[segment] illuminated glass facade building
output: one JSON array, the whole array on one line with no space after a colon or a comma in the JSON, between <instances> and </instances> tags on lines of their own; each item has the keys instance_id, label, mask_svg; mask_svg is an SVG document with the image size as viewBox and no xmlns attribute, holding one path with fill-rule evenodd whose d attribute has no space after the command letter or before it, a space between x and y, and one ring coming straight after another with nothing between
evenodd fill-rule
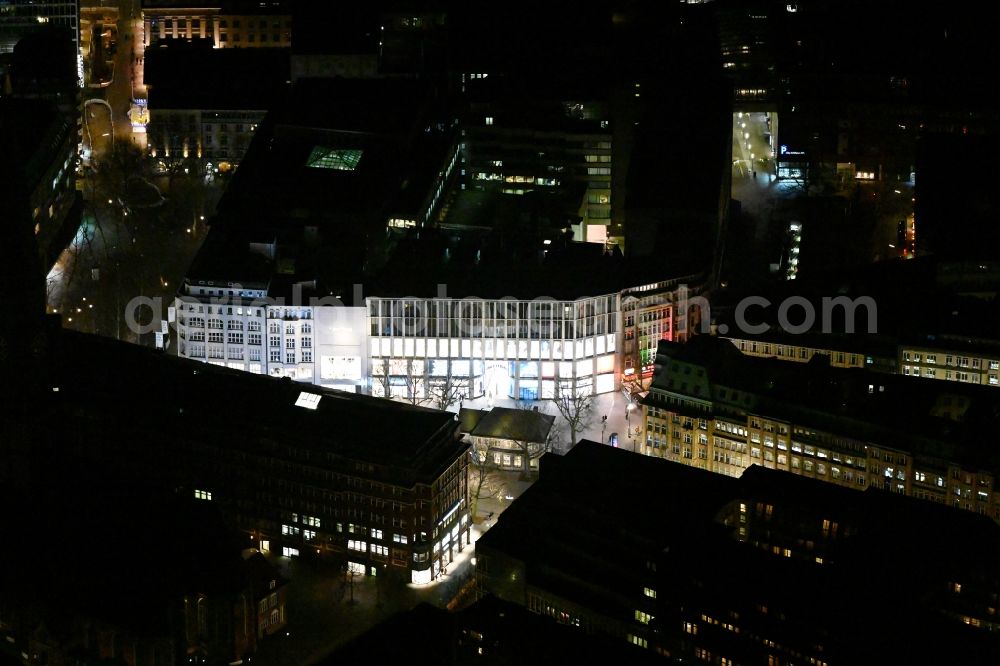
<instances>
[{"instance_id":1,"label":"illuminated glass facade building","mask_svg":"<svg viewBox=\"0 0 1000 666\"><path fill-rule=\"evenodd\" d=\"M45 26L58 26L71 29L74 42L74 50L79 51L79 4L77 0L0 0L0 53L10 53L20 38L38 28Z\"/></svg>"},{"instance_id":2,"label":"illuminated glass facade building","mask_svg":"<svg viewBox=\"0 0 1000 666\"><path fill-rule=\"evenodd\" d=\"M415 390L421 398L435 382L458 381L468 397L503 396L528 400L553 398L557 381L568 390L602 393L614 390L616 384L617 354L620 324L619 298L617 294L571 301L496 299L423 299L367 298L373 377L385 373L384 364L389 363L390 385L397 385L404 390L413 390L411 377L417 378ZM372 384L375 394L384 393L382 387Z\"/></svg>"},{"instance_id":3,"label":"illuminated glass facade building","mask_svg":"<svg viewBox=\"0 0 1000 666\"><path fill-rule=\"evenodd\" d=\"M561 390L592 395L616 391L625 368L635 368L631 343L652 344L685 330L686 321L678 321L685 311L686 279L656 283L611 294L567 300L548 300L366 297L363 306L350 307L314 297L308 285L295 287L283 298L265 282L240 284L189 277L175 303L177 355L226 367L374 395L427 400L442 386L451 386L462 397L506 397L525 400L553 399L558 381ZM624 335L622 326L639 316L639 340ZM655 296L649 305L641 305L644 291Z\"/></svg>"},{"instance_id":4,"label":"illuminated glass facade building","mask_svg":"<svg viewBox=\"0 0 1000 666\"><path fill-rule=\"evenodd\" d=\"M470 168L466 152L480 150L487 134L474 136L437 104L432 88L413 80L323 81L302 79L294 86L292 111L274 112L262 123L219 208L220 215L189 273L176 304L178 354L210 363L357 392L428 402L444 384L466 398L551 399L558 388L597 395L617 390L624 369L647 365L657 341L686 333L680 288L699 289L706 276L665 263L633 262L604 244L572 242L565 218L532 207L508 209L502 205L532 198L496 192L498 226L440 223L446 208L453 211ZM587 179L586 148L573 146L552 160L578 159L572 178ZM506 156L533 151L509 137L501 141ZM626 309L638 336L625 340ZM400 99L413 99L413 112L399 113ZM579 181L576 211L585 198L586 184ZM525 168L549 163L536 157Z\"/></svg>"}]
</instances>

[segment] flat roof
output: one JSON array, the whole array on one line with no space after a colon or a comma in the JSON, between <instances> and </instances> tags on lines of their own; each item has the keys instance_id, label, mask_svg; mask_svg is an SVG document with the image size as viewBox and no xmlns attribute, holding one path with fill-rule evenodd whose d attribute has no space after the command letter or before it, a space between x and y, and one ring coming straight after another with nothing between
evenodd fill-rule
<instances>
[{"instance_id":1,"label":"flat roof","mask_svg":"<svg viewBox=\"0 0 1000 666\"><path fill-rule=\"evenodd\" d=\"M212 9L217 9L224 14L236 14L285 15L291 14L292 1L288 0L212 0L208 2L201 2L190 0L141 0L143 10L153 9L160 10L194 9L203 10L207 8Z\"/></svg>"},{"instance_id":2,"label":"flat roof","mask_svg":"<svg viewBox=\"0 0 1000 666\"><path fill-rule=\"evenodd\" d=\"M453 127L432 111L434 90L424 83L406 80L342 80L299 79L286 99L272 109L259 129L219 206L223 217L231 213L237 226L293 226L314 225L341 238L356 234L363 236L374 232L376 226L384 233L388 214L398 205L414 207L413 198L423 199L454 142ZM359 154L353 169L319 168L309 165L316 150L346 154L352 150ZM255 211L249 220L245 211Z\"/></svg>"},{"instance_id":3,"label":"flat roof","mask_svg":"<svg viewBox=\"0 0 1000 666\"><path fill-rule=\"evenodd\" d=\"M140 346L64 331L60 341L56 398L75 414L87 414L89 419L108 424L110 432L133 427L154 427L159 436L172 436L284 458L284 449L274 447L278 442L320 453L313 461L314 465L335 467L322 458L326 454L395 468L420 479L431 479L468 447L457 436L458 423L451 413L264 376L191 361ZM313 408L297 406L303 393L320 397Z\"/></svg>"},{"instance_id":4,"label":"flat roof","mask_svg":"<svg viewBox=\"0 0 1000 666\"><path fill-rule=\"evenodd\" d=\"M149 88L149 105L151 109L248 110L264 111L281 102L287 93L290 77L290 51L286 48L228 48L222 49L189 47L180 44L172 47L148 47L145 52L144 79ZM220 80L227 83L223 86L219 85Z\"/></svg>"}]
</instances>

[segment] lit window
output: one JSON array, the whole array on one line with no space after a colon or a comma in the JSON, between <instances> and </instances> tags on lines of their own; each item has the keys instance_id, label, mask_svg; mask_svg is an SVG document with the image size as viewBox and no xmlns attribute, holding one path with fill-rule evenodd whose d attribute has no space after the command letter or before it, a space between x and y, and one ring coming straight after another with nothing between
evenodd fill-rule
<instances>
[{"instance_id":1,"label":"lit window","mask_svg":"<svg viewBox=\"0 0 1000 666\"><path fill-rule=\"evenodd\" d=\"M210 491L194 489L194 495L196 499L211 501L212 499L212 494Z\"/></svg>"},{"instance_id":2,"label":"lit window","mask_svg":"<svg viewBox=\"0 0 1000 666\"><path fill-rule=\"evenodd\" d=\"M643 624L648 624L652 618L650 614L636 609L635 614L635 619L639 622Z\"/></svg>"},{"instance_id":3,"label":"lit window","mask_svg":"<svg viewBox=\"0 0 1000 666\"><path fill-rule=\"evenodd\" d=\"M283 547L282 552L283 557L299 557L299 551L297 548L287 547Z\"/></svg>"},{"instance_id":4,"label":"lit window","mask_svg":"<svg viewBox=\"0 0 1000 666\"><path fill-rule=\"evenodd\" d=\"M485 124L488 126L492 126L494 121L493 117L486 117L485 120Z\"/></svg>"},{"instance_id":5,"label":"lit window","mask_svg":"<svg viewBox=\"0 0 1000 666\"><path fill-rule=\"evenodd\" d=\"M656 590L645 586L644 591L644 595L647 597L655 599L657 595Z\"/></svg>"},{"instance_id":6,"label":"lit window","mask_svg":"<svg viewBox=\"0 0 1000 666\"><path fill-rule=\"evenodd\" d=\"M315 146L306 162L306 167L351 171L356 169L362 156L362 151L355 149L336 149L323 146Z\"/></svg>"}]
</instances>

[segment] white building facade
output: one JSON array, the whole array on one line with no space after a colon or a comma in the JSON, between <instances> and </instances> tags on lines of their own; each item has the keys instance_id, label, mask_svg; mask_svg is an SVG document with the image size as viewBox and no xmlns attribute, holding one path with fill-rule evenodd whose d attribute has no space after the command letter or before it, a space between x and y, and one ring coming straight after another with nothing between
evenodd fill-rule
<instances>
[{"instance_id":1,"label":"white building facade","mask_svg":"<svg viewBox=\"0 0 1000 666\"><path fill-rule=\"evenodd\" d=\"M210 282L185 285L186 294L177 297L171 319L175 326L178 356L240 370L373 395L425 400L447 391L457 398L502 397L525 400L552 399L558 391L590 395L618 390L624 366L622 301L638 291L653 290L676 302L690 293L678 279L612 293L569 300L537 299L427 298L367 297L364 307L348 307L338 303L295 298L288 304L267 297L266 285L253 288L227 283L222 286ZM662 330L677 331L676 323ZM686 311L680 306L670 313Z\"/></svg>"},{"instance_id":2,"label":"white building facade","mask_svg":"<svg viewBox=\"0 0 1000 666\"><path fill-rule=\"evenodd\" d=\"M266 287L249 288L231 283L200 282L186 287L187 294L177 298L170 318L175 325L177 354L182 357L259 374L282 377L351 392L367 392L368 369L365 308L346 307L320 300L292 298L288 305L279 299L268 298Z\"/></svg>"}]
</instances>

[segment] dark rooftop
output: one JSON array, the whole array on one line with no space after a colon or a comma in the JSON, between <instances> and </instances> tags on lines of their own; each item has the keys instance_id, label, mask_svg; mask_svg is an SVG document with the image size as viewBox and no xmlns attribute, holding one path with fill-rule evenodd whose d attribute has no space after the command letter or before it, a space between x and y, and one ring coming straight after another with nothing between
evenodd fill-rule
<instances>
[{"instance_id":1,"label":"dark rooftop","mask_svg":"<svg viewBox=\"0 0 1000 666\"><path fill-rule=\"evenodd\" d=\"M4 488L2 500L11 511L9 526L34 545L29 549L6 549L0 558L0 579L8 601L25 607L43 604L49 620L68 620L67 614L112 623L141 635L168 629L170 609L186 594L236 594L245 581L241 549L244 544L239 534L229 528L211 504L149 488L138 481L131 485L112 482L93 470L66 470L52 464L44 480L32 486L30 493L18 493L12 488ZM48 630L60 634L58 623ZM67 541L74 543L72 551L65 547Z\"/></svg>"},{"instance_id":2,"label":"dark rooftop","mask_svg":"<svg viewBox=\"0 0 1000 666\"><path fill-rule=\"evenodd\" d=\"M460 431L479 437L503 439L534 443L543 443L547 441L551 429L556 417L532 410L500 407L495 407L489 411L463 408L459 413Z\"/></svg>"},{"instance_id":3,"label":"dark rooftop","mask_svg":"<svg viewBox=\"0 0 1000 666\"><path fill-rule=\"evenodd\" d=\"M757 341L767 343L837 351L883 358L895 358L897 354L897 341L892 337L863 334L830 334L814 333L792 334L777 329L758 334L740 332L719 336L724 339Z\"/></svg>"},{"instance_id":4,"label":"dark rooftop","mask_svg":"<svg viewBox=\"0 0 1000 666\"><path fill-rule=\"evenodd\" d=\"M53 379L60 391L52 394L57 410L71 410L62 417L73 423L73 414L84 414L110 436L130 437L126 432L153 423L162 437L171 432L222 446L267 450L277 442L291 443L323 454L358 460L397 469L402 475L433 476L467 446L457 438L454 414L262 376L181 359L145 348L96 337L64 332L59 357L59 376ZM240 414L267 415L265 419L255 419L252 430L234 429L228 419L219 419L224 405L239 405ZM311 400L314 408L295 405L302 399ZM152 393L135 389L149 386ZM107 370L112 361L116 370Z\"/></svg>"},{"instance_id":5,"label":"dark rooftop","mask_svg":"<svg viewBox=\"0 0 1000 666\"><path fill-rule=\"evenodd\" d=\"M446 285L448 297L511 298L532 299L540 297L571 300L584 297L612 294L624 289L680 276L672 266L650 261L643 262L627 261L616 248L608 249L601 244L571 242L564 236L554 237L547 246L541 237L531 233L492 234L484 236L450 236L446 231L423 230L401 241L385 266L366 287L371 295L405 297L432 297L438 295L438 285Z\"/></svg>"},{"instance_id":6,"label":"dark rooftop","mask_svg":"<svg viewBox=\"0 0 1000 666\"><path fill-rule=\"evenodd\" d=\"M0 98L0 147L6 175L18 170L28 178L32 187L43 171L47 169L61 140L70 127L69 121L57 112L56 108L50 101L39 99Z\"/></svg>"},{"instance_id":7,"label":"dark rooftop","mask_svg":"<svg viewBox=\"0 0 1000 666\"><path fill-rule=\"evenodd\" d=\"M583 439L565 456L545 455L542 459L539 479L506 510L498 523L480 537L476 547L497 547L528 560L541 552L536 545L523 540L523 526L536 520L530 516L545 516L545 523L552 528L546 540L554 544L560 541L570 544L583 532L589 532L598 524L616 525L612 532L642 533L665 547L672 536L690 527L689 538L698 533L734 494L738 483L736 479L696 468L638 455ZM596 553L600 550L595 544L589 551ZM700 498L696 504L690 501L692 496ZM554 549L550 557L560 559Z\"/></svg>"},{"instance_id":8,"label":"dark rooftop","mask_svg":"<svg viewBox=\"0 0 1000 666\"><path fill-rule=\"evenodd\" d=\"M565 456L544 455L538 479L477 542L477 557L488 562L486 591L516 595L534 589L625 623L632 621L635 605L628 599L655 579L661 591L656 618L665 641L681 632L681 614L719 609L743 620L743 613L765 603L789 614L780 618L789 642L819 640L832 658L872 648L867 632L875 631L898 651L905 643L914 655L931 648L937 654L955 649L955 641L972 640L962 659L991 664L999 645L987 632L971 630L941 610L934 592L956 577L993 576L983 588L996 586L994 562L1000 555L1000 528L987 517L921 500L875 490L857 491L779 471L752 467L737 479L583 440ZM755 502L772 502L774 514L757 536L772 543L802 544L826 517L841 521L842 530L835 542L815 544L829 561L821 565L809 557L776 556L761 543L736 539L736 526L728 520L740 502L753 507ZM887 570L914 583L904 592L874 606L844 593L845 585L881 585ZM523 562L524 579L508 585L503 575L520 570ZM934 631L930 642L917 639L926 630ZM860 658L846 658L845 663L861 663Z\"/></svg>"},{"instance_id":9,"label":"dark rooftop","mask_svg":"<svg viewBox=\"0 0 1000 666\"><path fill-rule=\"evenodd\" d=\"M559 624L522 606L488 595L454 614L423 602L410 610L390 617L318 663L322 666L361 662L390 663L401 659L412 664L435 666L479 663L485 659L491 664L516 666L531 665L547 666L555 662L588 663L667 664L672 662L619 640L584 633L578 628Z\"/></svg>"},{"instance_id":10,"label":"dark rooftop","mask_svg":"<svg viewBox=\"0 0 1000 666\"><path fill-rule=\"evenodd\" d=\"M291 14L292 2L288 0L215 0L211 2L193 2L189 0L142 0L141 4L144 9L168 9L202 7L219 7L224 14L275 14L280 15Z\"/></svg>"},{"instance_id":11,"label":"dark rooftop","mask_svg":"<svg viewBox=\"0 0 1000 666\"><path fill-rule=\"evenodd\" d=\"M267 110L284 98L290 76L290 53L288 49L272 48L234 48L218 49L208 48L148 48L145 53L144 79L149 88L149 104L152 109ZM219 81L226 81L226 86L219 85Z\"/></svg>"},{"instance_id":12,"label":"dark rooftop","mask_svg":"<svg viewBox=\"0 0 1000 666\"><path fill-rule=\"evenodd\" d=\"M395 202L407 199L410 190L426 193L452 142L451 128L434 113L434 91L423 83L406 80L339 80L299 79L287 99L275 107L261 126L219 207L223 213L239 217L233 224L284 227L309 223L339 238L384 233L387 215ZM351 156L350 160L323 169L317 149L327 154ZM254 211L253 219L248 219L247 211ZM411 110L400 114L400 108Z\"/></svg>"}]
</instances>

